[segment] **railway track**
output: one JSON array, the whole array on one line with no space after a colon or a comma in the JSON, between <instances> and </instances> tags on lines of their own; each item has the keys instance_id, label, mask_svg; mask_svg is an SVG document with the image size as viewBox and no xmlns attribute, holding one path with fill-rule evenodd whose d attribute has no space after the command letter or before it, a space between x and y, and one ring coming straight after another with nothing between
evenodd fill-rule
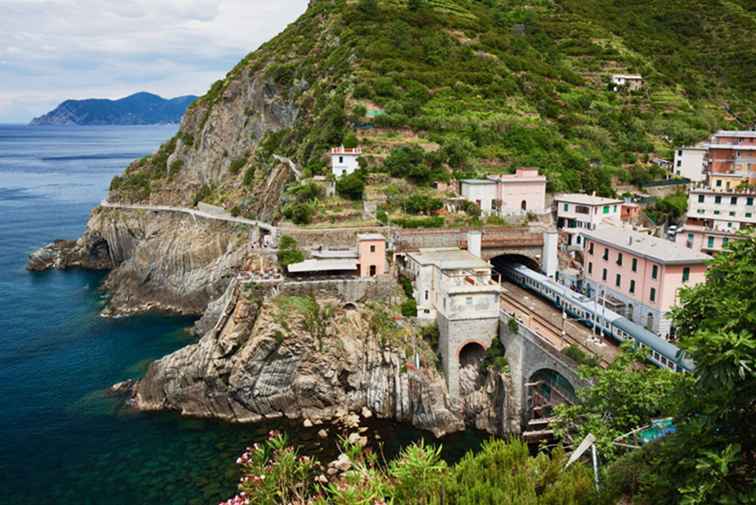
<instances>
[{"instance_id":1,"label":"railway track","mask_svg":"<svg viewBox=\"0 0 756 505\"><path fill-rule=\"evenodd\" d=\"M562 341L562 328L554 323L549 319L534 311L527 305L522 302L512 295L505 292L501 296L509 304L519 311L528 315L541 327L549 331L553 336L555 341ZM609 365L609 361L590 347L573 336L567 331L564 338L568 344L574 345L590 355L598 357L600 361L601 366L605 368ZM571 326L577 328L573 323L567 322L565 326L566 331ZM534 332L542 338L548 339L548 337Z\"/></svg>"}]
</instances>

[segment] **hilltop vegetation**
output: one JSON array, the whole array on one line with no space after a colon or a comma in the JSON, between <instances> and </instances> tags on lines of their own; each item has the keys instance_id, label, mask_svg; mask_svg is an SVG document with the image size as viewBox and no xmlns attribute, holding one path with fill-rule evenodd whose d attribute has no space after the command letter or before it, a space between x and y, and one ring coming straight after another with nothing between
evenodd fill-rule
<instances>
[{"instance_id":1,"label":"hilltop vegetation","mask_svg":"<svg viewBox=\"0 0 756 505\"><path fill-rule=\"evenodd\" d=\"M179 154L204 148L202 140L212 128L214 109L224 107L224 97L241 80L264 79L271 89L297 109L296 120L264 132L241 157L230 154L216 192L228 199L242 199L269 169L273 153L292 157L310 174L327 173L324 155L330 146L359 142L365 149L364 169L369 172L384 172L420 186L449 178L511 171L515 166L537 166L549 176L551 191L594 191L610 195L614 182L647 180L652 169L649 160L655 156L670 157L673 147L703 139L718 127L745 128L755 124L756 10L749 0L681 0L674 2L644 0L628 5L607 0L358 0L317 0L284 32L247 57L193 106L182 128ZM609 76L614 72L643 74L646 85L639 91L610 91ZM250 119L260 111L248 110Z\"/></svg>"}]
</instances>

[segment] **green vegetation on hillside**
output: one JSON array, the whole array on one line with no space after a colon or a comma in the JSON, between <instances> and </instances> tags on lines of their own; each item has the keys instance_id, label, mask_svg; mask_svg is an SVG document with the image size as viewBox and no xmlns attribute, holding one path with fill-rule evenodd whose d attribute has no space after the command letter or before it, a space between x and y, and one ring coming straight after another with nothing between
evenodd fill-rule
<instances>
[{"instance_id":1,"label":"green vegetation on hillside","mask_svg":"<svg viewBox=\"0 0 756 505\"><path fill-rule=\"evenodd\" d=\"M670 158L673 147L703 139L720 127L745 129L756 123L756 38L756 11L749 0L639 0L630 5L609 0L385 0L365 1L312 1L306 13L279 35L248 56L193 106L191 113L202 115L179 134L181 139L200 139L212 108L223 106L223 94L237 80L260 77L299 110L294 126L263 134L244 171L239 160L229 160L228 195L254 191L256 174L263 176L274 154L287 155L304 167L306 174L328 173L322 159L328 148L341 144L363 146L365 170L383 172L418 185L459 177L509 171L523 165L538 167L549 176L550 190L613 193L612 180L637 183L659 176L648 160L656 156ZM642 90L613 92L608 88L611 73L641 73L646 81ZM184 141L184 145L196 150L201 143Z\"/></svg>"}]
</instances>

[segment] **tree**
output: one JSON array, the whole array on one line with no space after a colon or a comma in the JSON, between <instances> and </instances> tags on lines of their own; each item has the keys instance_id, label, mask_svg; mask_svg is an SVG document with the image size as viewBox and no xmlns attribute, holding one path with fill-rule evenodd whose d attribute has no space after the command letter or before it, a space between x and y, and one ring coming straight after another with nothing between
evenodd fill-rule
<instances>
[{"instance_id":1,"label":"tree","mask_svg":"<svg viewBox=\"0 0 756 505\"><path fill-rule=\"evenodd\" d=\"M364 193L365 183L365 174L359 170L351 174L340 177L336 183L336 190L339 195L345 198L356 201L362 199Z\"/></svg>"},{"instance_id":2,"label":"tree","mask_svg":"<svg viewBox=\"0 0 756 505\"><path fill-rule=\"evenodd\" d=\"M403 203L403 207L406 212L412 214L430 214L441 209L443 206L443 202L439 199L431 196L418 193L412 193Z\"/></svg>"},{"instance_id":3,"label":"tree","mask_svg":"<svg viewBox=\"0 0 756 505\"><path fill-rule=\"evenodd\" d=\"M625 345L622 353L606 370L596 366L582 366L580 372L583 379L592 381L592 386L577 390L578 401L573 405L564 404L556 407L555 433L561 438L577 443L589 433L593 433L598 439L598 446L603 458L611 460L617 456L617 448L611 443L615 438L648 423L652 418L668 416L675 412L676 395L690 378L655 366L638 366L645 356L635 351L629 345Z\"/></svg>"},{"instance_id":4,"label":"tree","mask_svg":"<svg viewBox=\"0 0 756 505\"><path fill-rule=\"evenodd\" d=\"M638 495L643 502L694 505L744 505L756 502L756 491L752 478L756 474L755 453L756 432L753 421L756 417L756 290L752 289L756 275L756 238L752 235L746 235L710 262L704 283L681 291L679 305L672 314L683 348L695 363L695 371L677 394L682 400L676 405L675 418L677 433L624 458L610 468L610 482L623 492Z\"/></svg>"},{"instance_id":5,"label":"tree","mask_svg":"<svg viewBox=\"0 0 756 505\"><path fill-rule=\"evenodd\" d=\"M300 251L296 240L288 235L284 235L279 239L278 258L279 264L285 272L289 265L304 261L304 254Z\"/></svg>"}]
</instances>

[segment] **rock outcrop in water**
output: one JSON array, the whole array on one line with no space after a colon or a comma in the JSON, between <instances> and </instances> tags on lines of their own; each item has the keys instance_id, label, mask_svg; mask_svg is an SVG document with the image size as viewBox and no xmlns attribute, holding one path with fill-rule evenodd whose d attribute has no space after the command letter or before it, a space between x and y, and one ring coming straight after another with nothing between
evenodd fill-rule
<instances>
[{"instance_id":1,"label":"rock outcrop in water","mask_svg":"<svg viewBox=\"0 0 756 505\"><path fill-rule=\"evenodd\" d=\"M136 388L135 405L142 410L175 410L187 415L219 418L237 422L249 422L285 416L289 418L329 419L368 409L380 417L404 421L440 435L464 429L464 420L458 407L449 403L443 378L434 367L413 368L400 343L388 343L371 328L375 310L369 308L353 311L336 309L330 317L318 309L318 318L309 317L306 310L285 302L287 298L262 300L259 293L243 294L234 286L234 294L228 298L223 317L197 344L189 346L154 363Z\"/></svg>"}]
</instances>

